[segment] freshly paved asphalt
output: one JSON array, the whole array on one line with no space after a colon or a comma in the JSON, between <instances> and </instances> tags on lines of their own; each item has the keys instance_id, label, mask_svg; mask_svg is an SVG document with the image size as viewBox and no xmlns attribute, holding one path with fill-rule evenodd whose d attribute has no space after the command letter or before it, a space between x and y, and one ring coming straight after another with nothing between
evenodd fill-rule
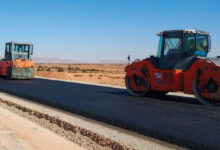
<instances>
[{"instance_id":1,"label":"freshly paved asphalt","mask_svg":"<svg viewBox=\"0 0 220 150\"><path fill-rule=\"evenodd\" d=\"M197 103L194 98L190 98L178 96L148 97L133 97L125 89L120 89L90 85L42 79L26 80L10 80L0 79L0 90L6 92L48 105L62 109L70 112L75 113L120 127L165 141L176 144L192 149L220 149L220 107L207 107Z\"/></svg>"}]
</instances>

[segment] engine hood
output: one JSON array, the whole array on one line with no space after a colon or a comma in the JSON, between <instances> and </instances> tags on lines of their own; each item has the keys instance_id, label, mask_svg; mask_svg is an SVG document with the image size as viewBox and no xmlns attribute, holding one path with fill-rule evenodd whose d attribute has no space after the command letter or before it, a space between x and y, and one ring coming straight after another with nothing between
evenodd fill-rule
<instances>
[{"instance_id":1,"label":"engine hood","mask_svg":"<svg viewBox=\"0 0 220 150\"><path fill-rule=\"evenodd\" d=\"M209 59L215 63L216 65L220 66L220 58L216 58L208 57L208 59Z\"/></svg>"}]
</instances>

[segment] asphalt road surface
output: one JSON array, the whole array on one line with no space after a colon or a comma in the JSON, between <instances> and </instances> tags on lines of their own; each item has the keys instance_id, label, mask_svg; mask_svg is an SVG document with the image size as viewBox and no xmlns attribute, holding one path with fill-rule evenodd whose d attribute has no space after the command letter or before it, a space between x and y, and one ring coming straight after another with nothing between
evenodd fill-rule
<instances>
[{"instance_id":1,"label":"asphalt road surface","mask_svg":"<svg viewBox=\"0 0 220 150\"><path fill-rule=\"evenodd\" d=\"M0 79L0 90L6 92L48 105L62 109L70 112L75 113L120 127L165 141L176 144L192 149L220 149L220 107L209 107L199 104L194 98L190 98L178 96L166 96L160 97L156 96L150 97L132 97L126 90L114 88L91 85L42 79L26 80L8 80Z\"/></svg>"}]
</instances>

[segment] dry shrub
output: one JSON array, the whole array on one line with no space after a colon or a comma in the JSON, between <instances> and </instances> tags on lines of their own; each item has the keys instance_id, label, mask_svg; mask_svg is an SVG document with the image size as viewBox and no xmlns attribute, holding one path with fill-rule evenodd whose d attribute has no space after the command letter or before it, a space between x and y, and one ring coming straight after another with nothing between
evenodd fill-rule
<instances>
[{"instance_id":1,"label":"dry shrub","mask_svg":"<svg viewBox=\"0 0 220 150\"><path fill-rule=\"evenodd\" d=\"M82 69L82 73L86 73L86 69Z\"/></svg>"},{"instance_id":2,"label":"dry shrub","mask_svg":"<svg viewBox=\"0 0 220 150\"><path fill-rule=\"evenodd\" d=\"M47 72L50 72L51 70L51 68L47 68Z\"/></svg>"},{"instance_id":3,"label":"dry shrub","mask_svg":"<svg viewBox=\"0 0 220 150\"><path fill-rule=\"evenodd\" d=\"M38 66L37 71L43 71L45 69L41 66Z\"/></svg>"},{"instance_id":4,"label":"dry shrub","mask_svg":"<svg viewBox=\"0 0 220 150\"><path fill-rule=\"evenodd\" d=\"M59 67L58 70L58 72L64 72L64 69L61 67Z\"/></svg>"},{"instance_id":5,"label":"dry shrub","mask_svg":"<svg viewBox=\"0 0 220 150\"><path fill-rule=\"evenodd\" d=\"M73 75L76 77L82 77L82 75Z\"/></svg>"}]
</instances>

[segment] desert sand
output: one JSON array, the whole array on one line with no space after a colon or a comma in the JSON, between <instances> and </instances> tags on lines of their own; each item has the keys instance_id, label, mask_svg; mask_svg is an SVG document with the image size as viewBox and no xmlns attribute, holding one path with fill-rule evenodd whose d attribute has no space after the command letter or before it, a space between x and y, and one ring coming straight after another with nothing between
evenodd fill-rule
<instances>
[{"instance_id":1,"label":"desert sand","mask_svg":"<svg viewBox=\"0 0 220 150\"><path fill-rule=\"evenodd\" d=\"M111 85L120 86L125 86L124 82L125 76L125 74L124 69L126 65L122 64L35 64L35 76L49 78L61 79L66 80L80 81L94 83Z\"/></svg>"}]
</instances>

